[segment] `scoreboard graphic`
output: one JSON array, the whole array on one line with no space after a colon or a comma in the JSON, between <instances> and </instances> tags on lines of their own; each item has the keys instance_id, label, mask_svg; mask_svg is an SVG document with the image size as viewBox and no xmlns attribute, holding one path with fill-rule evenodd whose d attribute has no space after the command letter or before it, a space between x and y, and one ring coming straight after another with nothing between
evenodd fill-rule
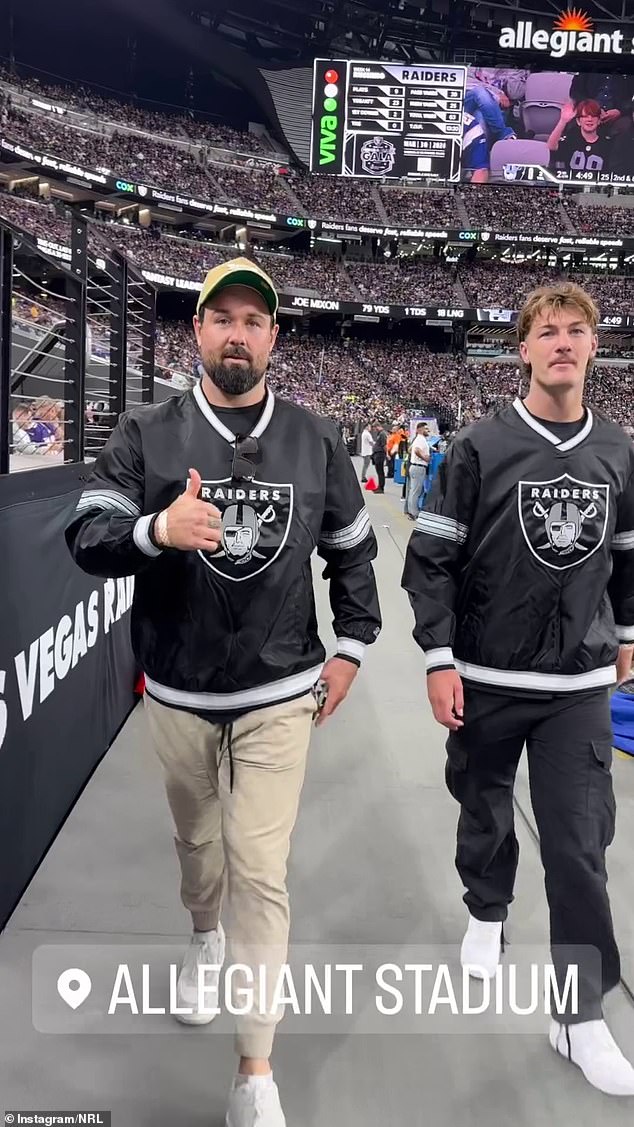
<instances>
[{"instance_id":1,"label":"scoreboard graphic","mask_svg":"<svg viewBox=\"0 0 634 1127\"><path fill-rule=\"evenodd\" d=\"M419 177L451 182L459 182L464 96L467 68L453 65L408 65L362 61L316 59L314 65L311 149L311 171L345 176L386 178Z\"/></svg>"}]
</instances>

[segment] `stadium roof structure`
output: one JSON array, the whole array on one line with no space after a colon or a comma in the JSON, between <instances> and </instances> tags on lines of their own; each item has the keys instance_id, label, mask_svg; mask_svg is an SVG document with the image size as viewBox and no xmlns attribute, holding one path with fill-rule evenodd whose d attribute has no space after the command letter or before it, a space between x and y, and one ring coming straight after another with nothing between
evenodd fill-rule
<instances>
[{"instance_id":1,"label":"stadium roof structure","mask_svg":"<svg viewBox=\"0 0 634 1127\"><path fill-rule=\"evenodd\" d=\"M28 6L17 0L0 3L0 61L47 78L77 81L107 95L111 93L162 108L184 108L246 128L248 121L264 122L304 166L309 164L305 124L312 103L312 63L315 58L377 60L406 64L447 62L485 66L529 67L537 62L541 69L634 72L634 53L600 56L576 51L562 62L545 54L499 46L501 29L529 21L534 29L552 31L563 12L573 7L591 21L594 32L622 33L624 43L631 44L634 34L634 5L631 0L101 0L102 19L96 36L93 9L82 0L31 0Z\"/></svg>"},{"instance_id":2,"label":"stadium roof structure","mask_svg":"<svg viewBox=\"0 0 634 1127\"><path fill-rule=\"evenodd\" d=\"M540 55L499 47L501 29L529 20L535 29L553 29L555 22L570 8L591 21L594 32L622 32L628 44L634 37L634 5L631 0L101 0L99 35L95 35L93 6L82 0L33 0L26 6L18 0L5 0L0 6L0 57L4 65L15 62L37 72L136 95L142 100L162 100L213 112L211 106L201 104L206 80L232 91L235 100L238 90L262 101L255 75L257 71L311 67L314 57L372 59L401 63L436 62L507 66L530 66ZM618 58L575 52L574 65L576 70L610 70ZM634 54L624 49L617 62L621 73L634 70ZM547 65L558 70L558 60L549 58ZM217 89L206 101L219 101Z\"/></svg>"},{"instance_id":3,"label":"stadium roof structure","mask_svg":"<svg viewBox=\"0 0 634 1127\"><path fill-rule=\"evenodd\" d=\"M404 62L441 61L494 63L508 60L498 43L501 28L523 20L533 20L536 26L548 27L569 7L584 14L596 29L610 31L617 27L634 34L634 9L628 0L581 0L573 5L556 0L459 0L228 0L176 0L204 27L249 54L255 61L269 65L306 62L311 56L388 59Z\"/></svg>"}]
</instances>

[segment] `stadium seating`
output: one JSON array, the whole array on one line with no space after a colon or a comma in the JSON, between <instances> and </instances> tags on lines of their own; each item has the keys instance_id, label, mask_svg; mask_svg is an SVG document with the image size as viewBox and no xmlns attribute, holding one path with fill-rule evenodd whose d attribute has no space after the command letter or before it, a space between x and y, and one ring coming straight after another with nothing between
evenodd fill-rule
<instances>
[{"instance_id":1,"label":"stadium seating","mask_svg":"<svg viewBox=\"0 0 634 1127\"><path fill-rule=\"evenodd\" d=\"M125 169L140 182L182 188L200 196L322 218L423 225L432 228L486 227L503 231L562 231L632 233L634 210L586 205L552 190L504 186L463 185L460 189L442 190L320 178L296 170L287 176L271 170L235 167L235 154L268 151L259 136L218 122L134 107L85 91L20 79L21 90L41 94L72 108L77 118L60 119L10 106L0 90L3 131L38 148L96 168ZM516 354L500 355L486 362L431 350L426 342L379 338L374 340L309 335L291 331L281 334L273 355L270 376L273 387L307 406L354 426L366 418L380 418L387 424L426 403L452 421L474 419L511 399L524 388ZM556 269L529 262L516 265L498 259L451 263L431 258L393 257L366 262L259 249L257 255L282 292L302 292L360 301L441 305L452 302L478 307L517 308L533 286L561 276ZM89 222L89 246L93 258L115 247L142 269L195 282L211 267L235 253L234 248L209 242L209 233L190 228L184 235L155 223L151 229L94 219ZM69 247L70 215L63 206L21 194L0 192L0 214L38 238ZM197 371L198 353L190 324L160 318L156 329L156 365L163 378L185 387ZM590 402L624 424L631 424L634 389L628 364L601 364L588 382ZM633 312L630 280L620 274L595 274L577 277L597 300L603 313ZM492 149L493 177L503 178L503 164L543 159L543 141L498 141ZM538 102L527 95L524 116L537 137L544 132L544 113L559 107L562 90L552 74L552 88ZM13 315L33 330L54 323L61 313L51 298L35 315L26 290L17 300Z\"/></svg>"}]
</instances>

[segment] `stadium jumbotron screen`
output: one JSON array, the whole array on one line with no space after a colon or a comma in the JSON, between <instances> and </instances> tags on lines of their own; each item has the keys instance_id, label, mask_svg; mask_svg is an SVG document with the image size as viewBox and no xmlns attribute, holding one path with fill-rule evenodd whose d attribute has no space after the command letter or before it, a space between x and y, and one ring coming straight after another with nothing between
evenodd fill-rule
<instances>
[{"instance_id":1,"label":"stadium jumbotron screen","mask_svg":"<svg viewBox=\"0 0 634 1127\"><path fill-rule=\"evenodd\" d=\"M393 179L418 177L443 182L595 183L634 184L634 77L625 75L486 68L428 64L419 66L384 63L317 59L314 66L311 149L311 171L331 174Z\"/></svg>"}]
</instances>

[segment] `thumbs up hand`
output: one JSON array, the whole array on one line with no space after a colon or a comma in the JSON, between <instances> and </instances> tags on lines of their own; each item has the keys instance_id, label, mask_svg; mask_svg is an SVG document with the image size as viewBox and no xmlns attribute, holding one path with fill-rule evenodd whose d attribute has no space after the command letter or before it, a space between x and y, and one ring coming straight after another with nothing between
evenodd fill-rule
<instances>
[{"instance_id":1,"label":"thumbs up hand","mask_svg":"<svg viewBox=\"0 0 634 1127\"><path fill-rule=\"evenodd\" d=\"M164 512L159 519L163 518L163 526L167 534L170 547L186 551L201 549L210 552L215 552L221 540L221 512L213 505L198 499L202 481L199 472L194 468L190 468L188 482L184 491Z\"/></svg>"},{"instance_id":2,"label":"thumbs up hand","mask_svg":"<svg viewBox=\"0 0 634 1127\"><path fill-rule=\"evenodd\" d=\"M189 477L185 492L185 493L197 498L201 488L202 482L201 476L197 470L193 468L189 468Z\"/></svg>"}]
</instances>

